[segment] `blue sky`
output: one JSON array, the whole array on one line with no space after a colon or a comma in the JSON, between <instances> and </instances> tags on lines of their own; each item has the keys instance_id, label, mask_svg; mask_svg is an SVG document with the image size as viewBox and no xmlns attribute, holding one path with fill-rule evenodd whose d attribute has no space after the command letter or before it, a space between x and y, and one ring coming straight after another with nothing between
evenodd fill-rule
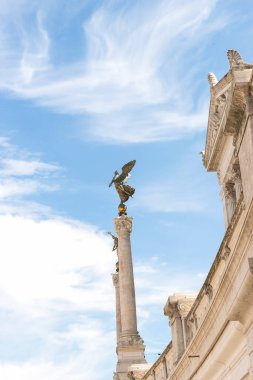
<instances>
[{"instance_id":1,"label":"blue sky","mask_svg":"<svg viewBox=\"0 0 253 380\"><path fill-rule=\"evenodd\" d=\"M115 367L114 291L111 278L116 259L111 250L113 244L105 232L113 229L113 217L117 216L118 199L114 190L108 188L113 172L131 159L137 159L130 183L137 189L134 199L129 201L128 212L134 219L132 242L137 297L139 330L146 344L147 359L152 362L170 340L169 326L162 309L169 295L177 291L198 291L215 256L224 231L221 203L215 173L205 173L199 152L204 148L209 99L208 71L214 72L219 79L228 71L227 49L237 49L246 62L253 62L252 39L252 1L179 0L175 1L134 1L0 0L0 149L0 223L1 227L0 252L0 377L9 380L23 379L30 380L80 380L84 379L109 380Z\"/></svg>"}]
</instances>

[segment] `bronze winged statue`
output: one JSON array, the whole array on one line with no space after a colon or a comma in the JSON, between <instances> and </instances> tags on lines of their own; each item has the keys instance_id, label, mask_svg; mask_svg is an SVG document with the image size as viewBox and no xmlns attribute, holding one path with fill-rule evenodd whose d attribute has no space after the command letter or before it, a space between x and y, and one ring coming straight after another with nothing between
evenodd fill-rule
<instances>
[{"instance_id":1,"label":"bronze winged statue","mask_svg":"<svg viewBox=\"0 0 253 380\"><path fill-rule=\"evenodd\" d=\"M135 192L135 189L129 185L126 184L127 180L131 177L130 172L134 166L136 162L136 160L132 160L126 164L122 167L122 172L115 171L114 176L109 185L110 188L113 183L120 198L121 202L119 206L118 205L119 215L126 215L126 211L127 207L124 203L130 198L128 197L132 197Z\"/></svg>"}]
</instances>

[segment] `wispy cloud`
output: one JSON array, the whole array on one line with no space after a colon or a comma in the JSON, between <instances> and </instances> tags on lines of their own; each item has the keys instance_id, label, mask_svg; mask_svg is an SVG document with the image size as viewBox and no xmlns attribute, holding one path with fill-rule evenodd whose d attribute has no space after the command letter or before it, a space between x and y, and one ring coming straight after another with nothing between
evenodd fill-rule
<instances>
[{"instance_id":1,"label":"wispy cloud","mask_svg":"<svg viewBox=\"0 0 253 380\"><path fill-rule=\"evenodd\" d=\"M189 49L194 47L203 39L226 25L228 20L221 15L212 17L217 0L187 1L183 0L166 2L139 1L131 4L124 2L114 5L109 2L102 5L83 21L83 44L86 52L82 59L66 64L54 61L58 47L54 28L47 28L51 15L49 6L33 6L33 27L29 29L24 22L28 12L27 3L23 0L21 17L12 28L7 28L0 33L4 52L0 56L0 62L3 69L0 78L0 88L18 96L32 99L42 106L50 107L57 111L86 117L84 131L97 139L113 142L137 142L180 138L186 134L203 129L205 122L206 103L202 100L193 102L193 94L196 88L195 80L197 73L196 64L189 55ZM22 25L21 37L17 38L15 32ZM12 54L14 46L17 53Z\"/></svg>"},{"instance_id":2,"label":"wispy cloud","mask_svg":"<svg viewBox=\"0 0 253 380\"><path fill-rule=\"evenodd\" d=\"M3 159L0 163L2 167L1 169L0 167L0 175L3 176L31 176L36 174L40 172L48 173L57 171L60 168L56 165L49 164L39 161L32 160L30 161L26 160L8 159Z\"/></svg>"}]
</instances>

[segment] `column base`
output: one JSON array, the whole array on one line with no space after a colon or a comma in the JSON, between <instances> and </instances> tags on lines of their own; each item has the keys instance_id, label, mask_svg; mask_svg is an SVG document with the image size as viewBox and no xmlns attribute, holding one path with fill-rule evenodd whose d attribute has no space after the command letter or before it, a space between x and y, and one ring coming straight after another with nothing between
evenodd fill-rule
<instances>
[{"instance_id":1,"label":"column base","mask_svg":"<svg viewBox=\"0 0 253 380\"><path fill-rule=\"evenodd\" d=\"M129 380L128 375L129 367L134 364L139 364L146 363L145 354L144 356L145 347L143 339L137 334L133 335L127 334L125 335L121 335L117 347L117 352L118 360L116 370L116 374L119 378L115 377L116 380Z\"/></svg>"}]
</instances>

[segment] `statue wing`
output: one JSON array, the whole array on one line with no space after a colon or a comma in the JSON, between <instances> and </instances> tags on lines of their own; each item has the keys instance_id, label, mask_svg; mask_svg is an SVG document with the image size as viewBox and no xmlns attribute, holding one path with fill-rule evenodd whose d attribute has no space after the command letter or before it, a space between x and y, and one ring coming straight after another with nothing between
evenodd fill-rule
<instances>
[{"instance_id":1,"label":"statue wing","mask_svg":"<svg viewBox=\"0 0 253 380\"><path fill-rule=\"evenodd\" d=\"M122 174L126 177L132 169L134 166L136 162L136 160L133 160L129 162L122 167Z\"/></svg>"}]
</instances>

